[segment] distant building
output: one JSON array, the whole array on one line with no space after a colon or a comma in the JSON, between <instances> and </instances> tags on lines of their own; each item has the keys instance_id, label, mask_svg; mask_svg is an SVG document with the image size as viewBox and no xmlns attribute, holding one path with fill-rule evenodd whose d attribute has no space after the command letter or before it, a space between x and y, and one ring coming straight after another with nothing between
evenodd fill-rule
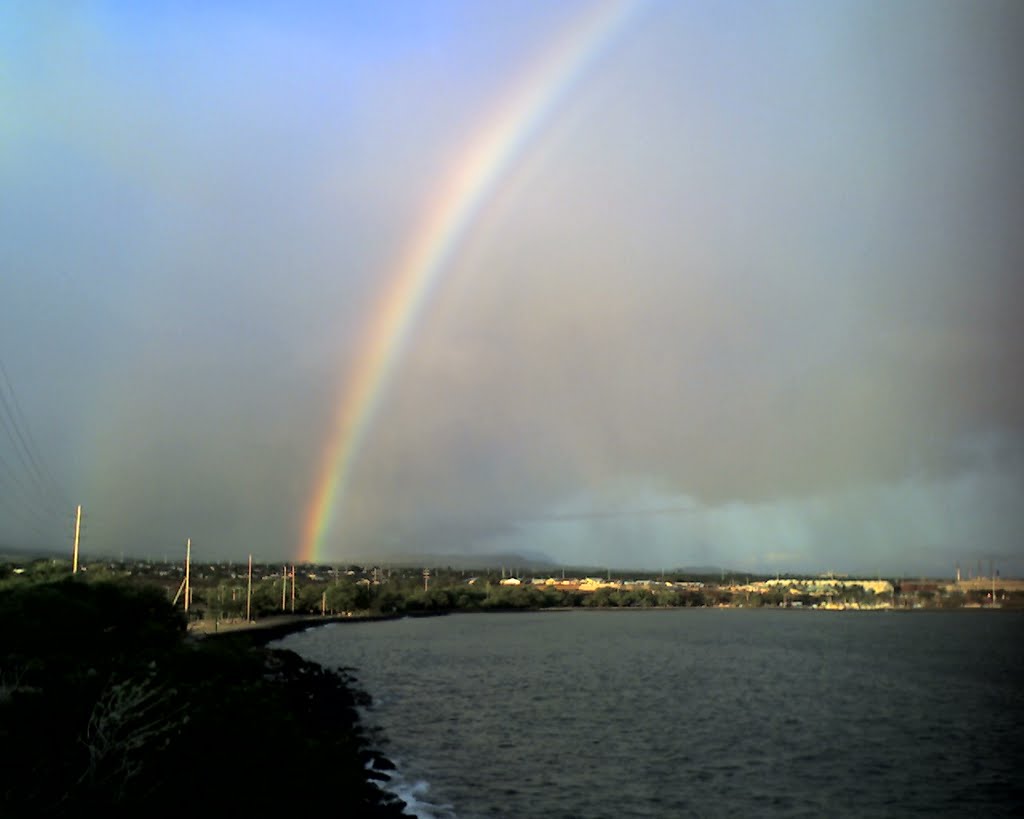
<instances>
[{"instance_id":1,"label":"distant building","mask_svg":"<svg viewBox=\"0 0 1024 819\"><path fill-rule=\"evenodd\" d=\"M753 590L784 589L792 589L811 594L826 594L830 592L841 592L858 586L877 595L891 594L893 590L892 584L888 580L874 579L842 579L827 577L810 579L771 579L764 581L750 584Z\"/></svg>"}]
</instances>

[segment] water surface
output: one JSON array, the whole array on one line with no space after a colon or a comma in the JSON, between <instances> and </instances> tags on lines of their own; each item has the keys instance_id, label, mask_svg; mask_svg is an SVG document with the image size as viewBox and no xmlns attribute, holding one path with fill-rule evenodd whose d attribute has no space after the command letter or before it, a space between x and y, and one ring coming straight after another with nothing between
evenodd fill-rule
<instances>
[{"instance_id":1,"label":"water surface","mask_svg":"<svg viewBox=\"0 0 1024 819\"><path fill-rule=\"evenodd\" d=\"M831 612L782 610L682 609L474 614L326 626L288 637L280 644L329 667L349 667L374 700L366 720L382 731L381 750L392 757L439 817L694 817L736 815L808 816L1011 815L1024 799L1021 731L1024 721L1022 640L1024 612Z\"/></svg>"}]
</instances>

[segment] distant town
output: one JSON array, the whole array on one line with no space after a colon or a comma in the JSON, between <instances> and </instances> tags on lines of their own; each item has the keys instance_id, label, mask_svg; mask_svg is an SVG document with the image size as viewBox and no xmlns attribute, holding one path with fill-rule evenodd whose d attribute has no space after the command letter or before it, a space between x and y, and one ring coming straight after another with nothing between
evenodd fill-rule
<instances>
[{"instance_id":1,"label":"distant town","mask_svg":"<svg viewBox=\"0 0 1024 819\"><path fill-rule=\"evenodd\" d=\"M576 569L523 570L498 567L486 570L443 567L244 563L187 561L101 560L79 563L52 557L0 558L0 586L75 576L86 582L105 581L161 587L170 601L187 612L191 626L206 630L285 615L350 617L478 611L581 608L666 608L670 607L777 608L819 610L1024 609L1024 580L980 575L947 579L867 578L830 574L814 576L756 576L722 571L712 575L679 571L621 573L606 569L602 575Z\"/></svg>"}]
</instances>

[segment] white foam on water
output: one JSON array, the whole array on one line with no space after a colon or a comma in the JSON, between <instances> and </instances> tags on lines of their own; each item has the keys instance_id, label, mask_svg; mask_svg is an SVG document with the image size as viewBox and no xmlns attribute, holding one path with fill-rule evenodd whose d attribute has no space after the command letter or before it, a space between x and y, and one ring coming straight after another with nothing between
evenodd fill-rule
<instances>
[{"instance_id":1,"label":"white foam on water","mask_svg":"<svg viewBox=\"0 0 1024 819\"><path fill-rule=\"evenodd\" d=\"M418 819L458 819L451 805L434 804L426 799L430 789L429 783L424 780L407 780L402 773L398 764L393 760L394 770L380 771L390 777L386 780L377 782L378 787L402 800L406 807L403 812Z\"/></svg>"}]
</instances>

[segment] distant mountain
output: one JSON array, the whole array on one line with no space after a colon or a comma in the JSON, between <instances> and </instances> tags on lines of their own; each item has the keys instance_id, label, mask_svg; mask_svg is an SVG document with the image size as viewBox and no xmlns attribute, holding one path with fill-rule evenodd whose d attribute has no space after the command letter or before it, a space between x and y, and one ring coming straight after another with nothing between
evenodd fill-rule
<instances>
[{"instance_id":1,"label":"distant mountain","mask_svg":"<svg viewBox=\"0 0 1024 819\"><path fill-rule=\"evenodd\" d=\"M369 565L382 565L396 567L450 567L454 569L483 570L517 569L521 571L543 568L550 571L557 563L541 553L526 552L517 554L503 553L487 554L439 553L407 554L390 554L378 555L363 560L353 559L345 562Z\"/></svg>"},{"instance_id":2,"label":"distant mountain","mask_svg":"<svg viewBox=\"0 0 1024 819\"><path fill-rule=\"evenodd\" d=\"M557 568L575 576L602 576L609 572L619 575L634 573L648 575L660 573L662 569L633 567L618 564L606 565L578 563L561 563L542 553L526 551L517 553L499 553L489 554L437 553L380 555L346 561L361 565L380 565L407 568L430 568L447 567L477 571L504 569L521 575L538 574L552 574ZM699 566L673 567L665 566L664 574L706 577L734 576L748 573L733 569L724 569L718 566Z\"/></svg>"},{"instance_id":3,"label":"distant mountain","mask_svg":"<svg viewBox=\"0 0 1024 819\"><path fill-rule=\"evenodd\" d=\"M675 573L698 575L718 575L743 574L746 573L738 570L728 569L716 566L690 566L671 570Z\"/></svg>"},{"instance_id":4,"label":"distant mountain","mask_svg":"<svg viewBox=\"0 0 1024 819\"><path fill-rule=\"evenodd\" d=\"M60 551L38 547L26 547L7 545L0 545L0 562L17 562L41 559L64 559L71 560L71 552Z\"/></svg>"},{"instance_id":5,"label":"distant mountain","mask_svg":"<svg viewBox=\"0 0 1024 819\"><path fill-rule=\"evenodd\" d=\"M395 568L448 568L472 571L503 570L523 576L548 576L560 569L574 576L603 576L609 571L619 576L635 573L641 575L652 575L662 572L659 568L642 568L615 564L561 563L540 552L524 551L513 553L402 553L366 555L333 562L364 566L383 566ZM29 547L25 548L0 544L0 563L17 563L40 559L57 559L72 560L69 552ZM665 574L713 577L748 574L741 571L713 566L666 567ZM91 554L87 557L89 562L115 560Z\"/></svg>"}]
</instances>

